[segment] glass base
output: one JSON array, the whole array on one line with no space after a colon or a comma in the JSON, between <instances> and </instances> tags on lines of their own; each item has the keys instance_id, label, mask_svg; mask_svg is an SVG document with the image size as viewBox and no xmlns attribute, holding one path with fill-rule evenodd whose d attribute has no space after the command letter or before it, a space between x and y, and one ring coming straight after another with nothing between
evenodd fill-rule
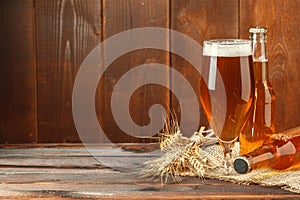
<instances>
[{"instance_id":1,"label":"glass base","mask_svg":"<svg viewBox=\"0 0 300 200\"><path fill-rule=\"evenodd\" d=\"M232 153L232 149L234 145L234 142L231 142L227 143L223 142L220 144L222 144L224 152L224 156L223 165L226 171L226 175L228 175L232 174L233 170L233 164Z\"/></svg>"}]
</instances>

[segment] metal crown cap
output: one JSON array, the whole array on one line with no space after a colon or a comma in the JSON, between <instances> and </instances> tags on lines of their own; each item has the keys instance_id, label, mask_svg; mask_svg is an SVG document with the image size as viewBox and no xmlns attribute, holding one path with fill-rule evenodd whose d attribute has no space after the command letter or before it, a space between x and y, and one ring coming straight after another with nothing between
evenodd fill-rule
<instances>
[{"instance_id":1,"label":"metal crown cap","mask_svg":"<svg viewBox=\"0 0 300 200\"><path fill-rule=\"evenodd\" d=\"M251 167L249 161L246 157L242 156L238 157L237 157L234 162L234 167L235 171L241 174L244 174L251 170Z\"/></svg>"},{"instance_id":2,"label":"metal crown cap","mask_svg":"<svg viewBox=\"0 0 300 200\"><path fill-rule=\"evenodd\" d=\"M251 33L266 33L267 31L268 30L264 27L257 27L253 28L250 28L249 31Z\"/></svg>"}]
</instances>

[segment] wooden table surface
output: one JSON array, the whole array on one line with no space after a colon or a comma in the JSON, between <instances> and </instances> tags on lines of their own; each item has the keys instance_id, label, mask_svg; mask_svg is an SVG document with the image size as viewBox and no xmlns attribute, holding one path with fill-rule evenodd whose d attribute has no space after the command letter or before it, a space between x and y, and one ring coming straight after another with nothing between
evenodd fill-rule
<instances>
[{"instance_id":1,"label":"wooden table surface","mask_svg":"<svg viewBox=\"0 0 300 200\"><path fill-rule=\"evenodd\" d=\"M105 166L96 159L84 148L76 145L70 146L43 145L32 148L29 146L3 146L0 150L0 199L235 199L300 199L300 195L285 191L276 187L264 187L256 185L245 186L217 180L183 177L181 183L175 183L161 184L160 180L155 179L151 180L141 177L135 173L123 172ZM120 162L131 163L136 162L134 156L123 158L118 148L106 147L97 147L97 155L102 154L103 158L115 160L120 159Z\"/></svg>"}]
</instances>

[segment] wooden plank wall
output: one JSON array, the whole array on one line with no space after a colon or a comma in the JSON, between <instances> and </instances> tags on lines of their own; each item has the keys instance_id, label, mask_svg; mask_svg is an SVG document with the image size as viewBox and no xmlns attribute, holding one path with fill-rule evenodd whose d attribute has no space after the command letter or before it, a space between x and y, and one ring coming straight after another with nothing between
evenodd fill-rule
<instances>
[{"instance_id":1,"label":"wooden plank wall","mask_svg":"<svg viewBox=\"0 0 300 200\"><path fill-rule=\"evenodd\" d=\"M37 114L36 67L35 17L34 10L34 1L32 0L23 1L13 0L1 1L0 12L0 25L1 29L0 34L0 111L0 139L1 143L16 143L21 142L28 143L37 141Z\"/></svg>"},{"instance_id":2,"label":"wooden plank wall","mask_svg":"<svg viewBox=\"0 0 300 200\"><path fill-rule=\"evenodd\" d=\"M101 12L101 1L95 0L91 0L87 1L83 0L76 1L62 0L35 0L36 19L37 63L37 98L38 138L38 142L75 142L79 141L74 124L72 114L72 93L73 85L77 71L86 56L101 40L102 35L101 32L102 27Z\"/></svg>"},{"instance_id":3,"label":"wooden plank wall","mask_svg":"<svg viewBox=\"0 0 300 200\"><path fill-rule=\"evenodd\" d=\"M123 31L146 26L168 28L169 26L169 1L162 1L144 0L132 0L128 1L118 0L103 0L103 41L114 35ZM101 105L104 106L102 115L100 109L98 112L98 116L102 116L101 124L105 133L110 140L114 142L129 142L133 141L138 142L142 142L142 140L137 138L135 134L130 134L126 133L119 128L115 121L111 111L111 102L112 92L116 84L120 77L130 70L139 65L151 63L160 63L166 65L169 63L169 53L153 49L143 49L127 53L114 61L106 71L99 85L99 89L104 88L104 90L102 94L104 98ZM167 108L169 107L169 91L161 87L150 85L146 85L146 86L139 88L132 96L129 107L133 121L141 127L150 123L150 120L148 114L149 107L155 103L159 103ZM164 76L165 84L169 85L169 75L167 69ZM130 81L135 82L139 81L144 78L145 74ZM123 93L117 94L119 99L125 98ZM168 42L164 46L168 47ZM127 127L131 131L131 127Z\"/></svg>"},{"instance_id":4,"label":"wooden plank wall","mask_svg":"<svg viewBox=\"0 0 300 200\"><path fill-rule=\"evenodd\" d=\"M83 60L94 47L102 41L120 32L134 28L151 26L169 28L179 31L191 37L201 44L205 39L218 38L248 38L248 27L260 25L268 27L269 74L277 96L277 123L276 127L278 131L290 128L300 124L300 87L300 71L296 64L300 62L300 37L299 0L183 0L163 0L159 1L151 0L1 0L0 5L0 110L0 143L51 143L80 142L72 117L72 88L78 70ZM197 92L198 76L188 62L178 56L163 51L150 49L144 49L121 56L108 68L99 82L96 103L98 119L109 139L116 142L142 141L126 134L116 125L110 107L112 90L120 77L135 66L154 62L172 66L187 78ZM161 104L167 109L173 110L180 116L178 101L170 91L164 87L156 85L148 85L140 88L133 94L129 106L132 118L136 123L142 126L149 123L148 108L155 103ZM165 85L172 84L172 75L165 71ZM208 125L201 109L201 120L198 125ZM166 43L166 48L171 44Z\"/></svg>"}]
</instances>

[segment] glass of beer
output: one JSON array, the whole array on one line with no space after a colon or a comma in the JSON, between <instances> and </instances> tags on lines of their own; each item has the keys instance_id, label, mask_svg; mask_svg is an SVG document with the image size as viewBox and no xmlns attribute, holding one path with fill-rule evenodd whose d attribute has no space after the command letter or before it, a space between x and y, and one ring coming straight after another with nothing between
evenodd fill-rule
<instances>
[{"instance_id":1,"label":"glass of beer","mask_svg":"<svg viewBox=\"0 0 300 200\"><path fill-rule=\"evenodd\" d=\"M231 153L234 143L237 139L250 113L250 110L253 104L255 88L254 74L253 69L251 41L249 40L231 39L223 39L221 40L210 40L204 41L203 52L203 62L201 67L200 90L200 97L203 109L210 124L224 150L224 164L229 174L232 169L233 162Z\"/></svg>"}]
</instances>

